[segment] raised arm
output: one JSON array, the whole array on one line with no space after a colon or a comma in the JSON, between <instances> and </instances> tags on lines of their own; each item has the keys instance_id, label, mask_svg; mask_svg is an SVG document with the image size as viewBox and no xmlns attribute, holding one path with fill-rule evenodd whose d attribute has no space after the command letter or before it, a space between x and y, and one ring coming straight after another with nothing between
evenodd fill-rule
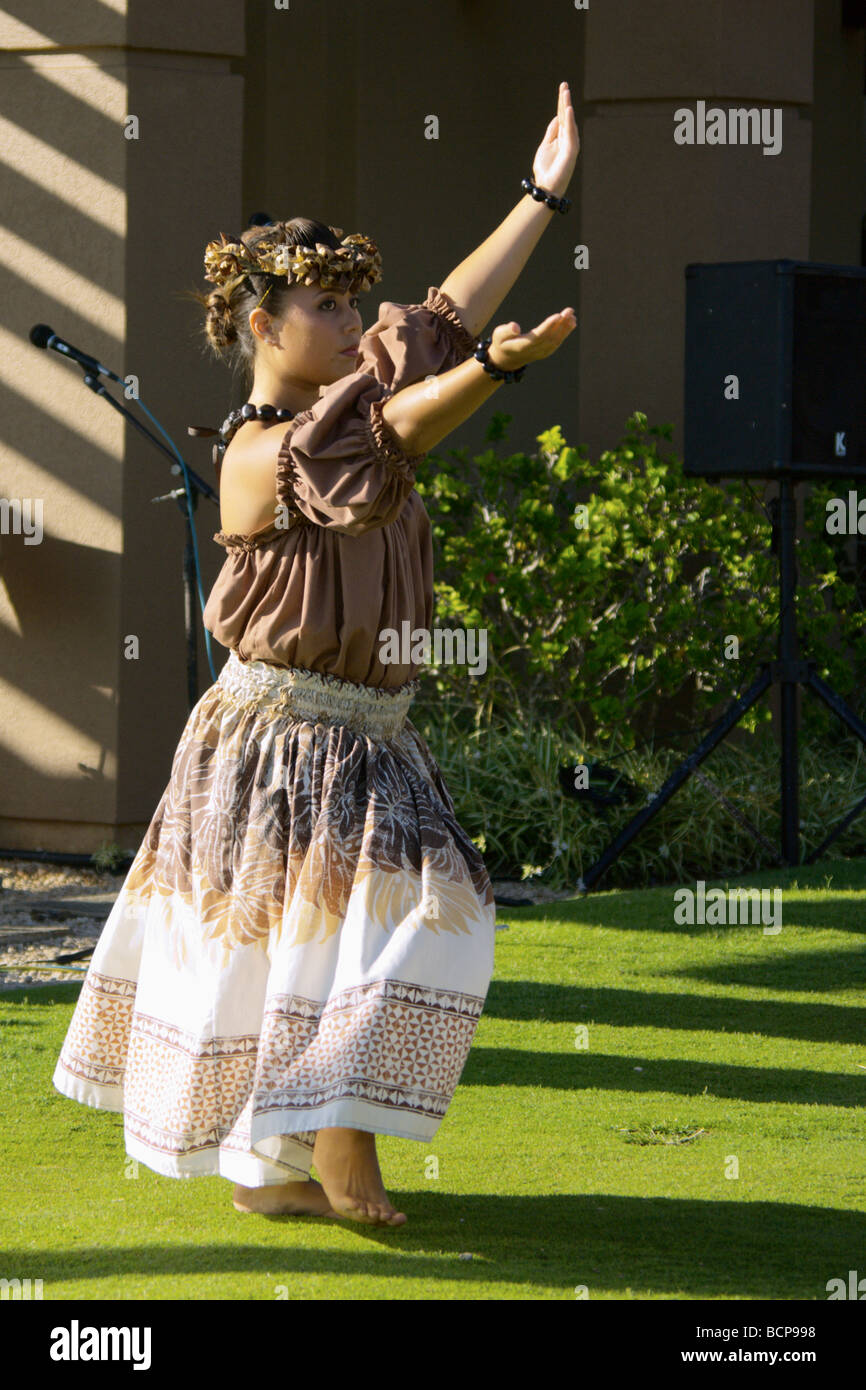
<instances>
[{"instance_id":1,"label":"raised arm","mask_svg":"<svg viewBox=\"0 0 866 1390\"><path fill-rule=\"evenodd\" d=\"M468 330L475 336L481 332L514 284L554 213L548 206L526 194L490 236L448 275L439 288L452 299ZM564 197L581 147L568 84L562 81L559 91L557 113L551 121L534 159L532 170L533 181L558 197Z\"/></svg>"},{"instance_id":2,"label":"raised arm","mask_svg":"<svg viewBox=\"0 0 866 1390\"><path fill-rule=\"evenodd\" d=\"M473 356L458 366L435 376L435 389L431 392L430 383L424 380L405 387L386 400L381 409L382 417L406 453L412 455L424 454L471 415L502 383L491 377ZM493 331L487 358L495 368L510 371L553 354L577 325L573 308L566 308L559 313L551 315L534 329L523 335L517 323L498 325Z\"/></svg>"}]
</instances>

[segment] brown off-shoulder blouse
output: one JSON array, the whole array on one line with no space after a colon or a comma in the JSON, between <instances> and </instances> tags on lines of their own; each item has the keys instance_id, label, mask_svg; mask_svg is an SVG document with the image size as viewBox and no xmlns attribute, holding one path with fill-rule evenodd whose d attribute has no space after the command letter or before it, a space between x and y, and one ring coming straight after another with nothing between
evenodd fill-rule
<instances>
[{"instance_id":1,"label":"brown off-shoulder blouse","mask_svg":"<svg viewBox=\"0 0 866 1390\"><path fill-rule=\"evenodd\" d=\"M276 502L283 504L277 522L248 536L218 531L213 537L228 553L204 609L204 625L221 644L235 651L241 661L261 659L283 667L297 667L388 690L415 679L422 665L379 661L385 629L430 631L433 619L433 553L429 517L414 484L421 455L406 455L381 415L383 402L406 385L457 366L472 354L475 342L449 296L432 286L423 305L381 304L378 321L361 337L354 373L324 388L315 406L294 416L285 432L278 455Z\"/></svg>"}]
</instances>

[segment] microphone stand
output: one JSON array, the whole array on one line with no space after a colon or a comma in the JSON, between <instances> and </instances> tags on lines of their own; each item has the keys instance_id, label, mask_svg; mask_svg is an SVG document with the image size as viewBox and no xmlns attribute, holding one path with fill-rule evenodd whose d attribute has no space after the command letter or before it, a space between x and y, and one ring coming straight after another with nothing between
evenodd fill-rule
<instances>
[{"instance_id":1,"label":"microphone stand","mask_svg":"<svg viewBox=\"0 0 866 1390\"><path fill-rule=\"evenodd\" d=\"M219 499L215 489L187 465L192 504L183 486L150 500L155 503L171 500L176 501L185 521L185 541L183 559L184 612L186 643L187 699L190 713L198 699L196 608L194 600L195 588L195 564L191 514L196 508L200 493L219 505ZM181 467L172 451L119 401L108 392L96 374L87 370L83 379L85 384L127 419L152 445L171 460L173 474L181 473Z\"/></svg>"}]
</instances>

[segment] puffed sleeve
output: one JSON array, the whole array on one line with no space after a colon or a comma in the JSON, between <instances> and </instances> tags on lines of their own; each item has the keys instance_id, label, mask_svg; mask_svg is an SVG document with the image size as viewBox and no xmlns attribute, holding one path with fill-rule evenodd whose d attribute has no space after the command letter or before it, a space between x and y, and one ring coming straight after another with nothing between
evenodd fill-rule
<instances>
[{"instance_id":1,"label":"puffed sleeve","mask_svg":"<svg viewBox=\"0 0 866 1390\"><path fill-rule=\"evenodd\" d=\"M357 372L328 386L314 406L295 417L280 446L277 465L277 498L291 513L298 512L315 524L354 536L396 520L415 482L415 471L423 455L407 455L381 415L382 406L392 393L370 374Z\"/></svg>"},{"instance_id":2,"label":"puffed sleeve","mask_svg":"<svg viewBox=\"0 0 866 1390\"><path fill-rule=\"evenodd\" d=\"M430 287L424 304L403 305L388 301L380 304L378 320L362 336L358 348L357 371L371 374L394 392L415 382L458 366L474 352L475 342L449 296L436 287Z\"/></svg>"}]
</instances>

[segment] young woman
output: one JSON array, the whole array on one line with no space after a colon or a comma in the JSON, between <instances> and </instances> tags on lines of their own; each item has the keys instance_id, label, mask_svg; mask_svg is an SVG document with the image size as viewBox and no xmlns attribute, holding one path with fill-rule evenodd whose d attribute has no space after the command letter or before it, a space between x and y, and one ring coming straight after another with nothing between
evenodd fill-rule
<instances>
[{"instance_id":1,"label":"young woman","mask_svg":"<svg viewBox=\"0 0 866 1390\"><path fill-rule=\"evenodd\" d=\"M126 1153L168 1177L218 1174L232 1180L234 1207L243 1212L308 1214L399 1226L407 1220L385 1193L375 1148L376 1132L431 1142L454 1095L484 1003L494 965L494 902L482 857L455 817L453 802L429 749L407 716L423 660L414 649L391 661L382 643L386 630L430 633L433 611L431 533L413 478L420 459L526 365L553 354L576 325L572 309L553 314L527 334L515 323L498 324L486 349L475 342L564 199L580 146L568 86L562 83L556 112L534 159L533 186L497 230L420 305L382 304L374 327L363 333L358 296L381 277L376 245L317 222L268 223L206 248L207 335L219 353L231 349L247 369L248 401L225 421L215 448L225 563L205 607L205 626L230 652L219 678L194 706L174 756L170 779L93 955L53 1077L56 1089L81 1103L123 1112Z\"/></svg>"}]
</instances>

